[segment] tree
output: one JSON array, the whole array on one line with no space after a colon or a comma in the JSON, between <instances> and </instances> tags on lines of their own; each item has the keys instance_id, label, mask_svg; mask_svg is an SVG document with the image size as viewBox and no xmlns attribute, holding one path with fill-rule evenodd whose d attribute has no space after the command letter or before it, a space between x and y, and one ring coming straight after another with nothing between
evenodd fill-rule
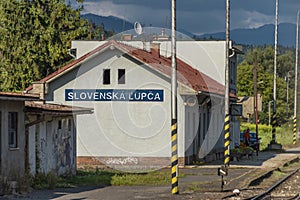
<instances>
[{"instance_id":1,"label":"tree","mask_svg":"<svg viewBox=\"0 0 300 200\"><path fill-rule=\"evenodd\" d=\"M263 110L259 118L261 123L268 123L268 105L269 101L273 100L273 80L274 52L273 47L267 46L265 47L257 47L252 50L248 51L244 57L243 61L239 64L237 74L238 82L237 86L238 90L238 96L253 96L254 91L253 86L253 66L255 61L257 64L257 72L258 76L257 81L262 83L258 85L258 93L263 96ZM277 66L278 74L276 86L277 86L277 92L276 103L278 120L279 124L285 123L289 119L286 119L286 83L284 79L288 72L288 71L292 69L294 65L293 60L293 52L289 49L281 48L281 55L278 56L278 62ZM289 92L289 98L292 99L292 92Z\"/></svg>"},{"instance_id":2,"label":"tree","mask_svg":"<svg viewBox=\"0 0 300 200\"><path fill-rule=\"evenodd\" d=\"M39 79L53 72L70 60L72 57L67 54L72 40L87 37L88 31L87 21L80 18L80 11L82 7L73 10L70 5L66 5L64 0L37 0L33 1L29 0L0 0L0 55L1 59L0 66L0 90L11 91L18 91L23 90L35 80ZM81 0L77 2L83 2Z\"/></svg>"},{"instance_id":3,"label":"tree","mask_svg":"<svg viewBox=\"0 0 300 200\"><path fill-rule=\"evenodd\" d=\"M115 33L114 31L110 31L106 30L105 29L104 23L101 23L101 25L97 25L97 24L91 21L89 22L90 26L90 33L89 38L86 39L93 40L104 40L113 36Z\"/></svg>"}]
</instances>

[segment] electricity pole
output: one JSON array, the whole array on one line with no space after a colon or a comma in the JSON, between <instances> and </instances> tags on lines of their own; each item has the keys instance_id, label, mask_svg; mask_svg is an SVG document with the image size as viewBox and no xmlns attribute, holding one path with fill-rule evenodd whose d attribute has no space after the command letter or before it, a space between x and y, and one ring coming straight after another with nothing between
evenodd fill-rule
<instances>
[{"instance_id":1,"label":"electricity pole","mask_svg":"<svg viewBox=\"0 0 300 200\"><path fill-rule=\"evenodd\" d=\"M228 170L230 158L230 122L229 101L229 42L230 22L230 0L226 0L226 33L225 60L225 109L224 130L224 164L219 168L218 169L218 175L221 176L221 189L223 192L223 188L225 184L223 177L228 175Z\"/></svg>"},{"instance_id":2,"label":"electricity pole","mask_svg":"<svg viewBox=\"0 0 300 200\"><path fill-rule=\"evenodd\" d=\"M299 50L298 52L299 36L299 16L300 10L297 11L297 16L296 33L296 52L295 69L295 86L294 103L294 111L293 128L293 144L296 144L297 138L296 140L297 126L297 89L298 71L298 56Z\"/></svg>"},{"instance_id":3,"label":"electricity pole","mask_svg":"<svg viewBox=\"0 0 300 200\"><path fill-rule=\"evenodd\" d=\"M229 166L230 156L230 152L229 154L230 148L230 123L229 104L229 48L230 28L230 0L226 0L226 46L225 71L225 111L224 130L224 145L225 149L224 154L224 164L227 168Z\"/></svg>"},{"instance_id":4,"label":"electricity pole","mask_svg":"<svg viewBox=\"0 0 300 200\"><path fill-rule=\"evenodd\" d=\"M276 144L276 128L277 124L276 107L276 91L277 71L276 73L277 65L277 50L278 32L278 0L276 0L276 9L275 26L275 33L274 50L274 79L273 84L274 82L273 89L273 108L272 125L272 138L271 142L269 146L270 149L275 148L277 149L278 148Z\"/></svg>"},{"instance_id":5,"label":"electricity pole","mask_svg":"<svg viewBox=\"0 0 300 200\"><path fill-rule=\"evenodd\" d=\"M171 57L172 66L171 87L171 150L172 154L171 161L172 185L172 194L179 194L178 185L178 151L177 146L178 148L177 142L177 109L177 76L176 55L176 38L175 40L176 34L176 0L172 0L171 7L172 20L171 29L171 46L172 44L171 52L172 56Z\"/></svg>"}]
</instances>

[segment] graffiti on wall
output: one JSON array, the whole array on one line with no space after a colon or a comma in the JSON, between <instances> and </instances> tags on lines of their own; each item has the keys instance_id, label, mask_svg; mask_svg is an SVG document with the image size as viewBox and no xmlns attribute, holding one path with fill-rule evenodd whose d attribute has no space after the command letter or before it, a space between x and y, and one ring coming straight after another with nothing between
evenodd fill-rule
<instances>
[{"instance_id":1,"label":"graffiti on wall","mask_svg":"<svg viewBox=\"0 0 300 200\"><path fill-rule=\"evenodd\" d=\"M68 124L59 122L60 121L64 122L68 119L57 119L59 120L54 120L50 122L47 122L46 129L42 129L42 136L37 130L35 138L36 144L35 154L36 158L36 166L37 172L44 172L46 173L50 171L54 171L59 174L63 174L75 171L75 162L74 164L75 159L75 155L73 151L74 139L72 136L74 133L74 129L68 130ZM71 123L73 121L67 120ZM61 126L57 125L61 123ZM36 126L39 127L39 125Z\"/></svg>"},{"instance_id":2,"label":"graffiti on wall","mask_svg":"<svg viewBox=\"0 0 300 200\"><path fill-rule=\"evenodd\" d=\"M134 157L127 157L125 158L110 158L106 160L105 159L105 164L110 165L121 165L132 164L136 164L134 165L138 164L138 159Z\"/></svg>"}]
</instances>

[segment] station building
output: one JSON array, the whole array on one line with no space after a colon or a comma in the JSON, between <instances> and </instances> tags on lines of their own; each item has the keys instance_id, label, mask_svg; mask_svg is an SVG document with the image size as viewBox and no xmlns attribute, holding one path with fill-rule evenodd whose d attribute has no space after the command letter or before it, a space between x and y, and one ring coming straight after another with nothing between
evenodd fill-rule
<instances>
[{"instance_id":1,"label":"station building","mask_svg":"<svg viewBox=\"0 0 300 200\"><path fill-rule=\"evenodd\" d=\"M120 41L111 40L103 42L79 42L72 45L77 51L77 56L75 60L52 74L36 82L30 87L26 89L27 93L39 94L46 103L51 103L91 108L95 110L93 114L77 116L76 124L77 136L77 165L96 165L100 164L125 166L126 165L136 169L140 167L153 168L170 165L171 145L171 60L168 53L162 49L167 44L151 42L147 48ZM184 55L177 58L178 90L178 153L180 165L190 164L194 161L201 159L208 160L221 158L224 150L223 128L224 114L224 88L223 79L224 70L220 68L220 72L216 67L225 67L225 41L207 43L203 46L205 53L209 52L214 56L210 58L211 67L205 59L202 60L206 67L197 64L206 56L197 55L200 61L194 62L195 57L185 59ZM230 100L236 102L236 53L230 57L231 87ZM239 133L239 124L232 116L231 127L231 139L233 143L238 141ZM178 51L185 51L178 41ZM192 41L184 45L193 45Z\"/></svg>"}]
</instances>

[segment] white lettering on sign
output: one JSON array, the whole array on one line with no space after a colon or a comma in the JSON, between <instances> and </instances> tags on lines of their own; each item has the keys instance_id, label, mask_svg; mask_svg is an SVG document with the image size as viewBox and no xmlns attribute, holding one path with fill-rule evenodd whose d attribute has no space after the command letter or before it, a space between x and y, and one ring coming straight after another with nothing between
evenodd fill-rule
<instances>
[{"instance_id":1,"label":"white lettering on sign","mask_svg":"<svg viewBox=\"0 0 300 200\"><path fill-rule=\"evenodd\" d=\"M66 89L65 92L65 100L68 101L143 101L147 102L149 101L160 102L164 100L164 91L162 90L126 90L100 89Z\"/></svg>"}]
</instances>

